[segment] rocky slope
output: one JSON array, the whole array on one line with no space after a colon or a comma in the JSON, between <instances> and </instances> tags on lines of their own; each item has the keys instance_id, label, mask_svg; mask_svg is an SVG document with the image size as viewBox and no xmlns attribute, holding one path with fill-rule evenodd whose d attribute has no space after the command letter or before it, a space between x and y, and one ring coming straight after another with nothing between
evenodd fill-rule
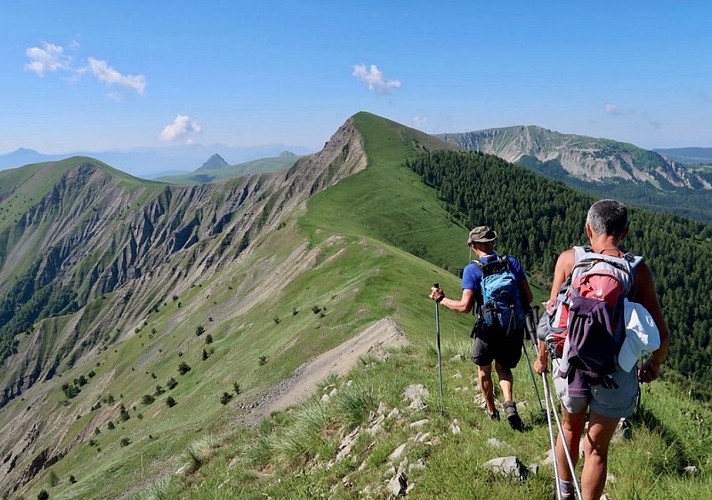
<instances>
[{"instance_id":1,"label":"rocky slope","mask_svg":"<svg viewBox=\"0 0 712 500\"><path fill-rule=\"evenodd\" d=\"M541 164L558 167L560 175L569 175L586 182L613 182L622 181L637 184L648 183L659 188L687 188L695 190L711 190L712 184L708 180L678 163L666 159L657 153L645 150L632 145L605 139L600 139L570 134L563 134L536 126L516 126L463 133L441 134L440 137L465 149L492 154L512 163Z\"/></svg>"}]
</instances>

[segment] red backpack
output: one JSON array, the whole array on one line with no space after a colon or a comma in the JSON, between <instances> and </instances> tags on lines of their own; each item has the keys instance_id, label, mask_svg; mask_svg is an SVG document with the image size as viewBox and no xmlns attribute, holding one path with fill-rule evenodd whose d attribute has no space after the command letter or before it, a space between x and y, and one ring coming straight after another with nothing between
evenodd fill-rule
<instances>
[{"instance_id":1,"label":"red backpack","mask_svg":"<svg viewBox=\"0 0 712 500\"><path fill-rule=\"evenodd\" d=\"M642 257L626 254L622 257L615 257L593 252L590 246L574 247L574 266L566 281L562 285L558 294L554 313L549 316L545 331L545 339L556 357L561 357L566 339L571 331L584 338L570 339L570 360L575 366L578 362L582 367L591 371L600 370L590 366L592 361L586 358L589 345L598 344L596 351L600 351L601 343L619 343L621 339L614 339L616 332L622 328L623 299L628 295L632 287L635 266L642 261ZM607 331L610 337L588 338L589 331ZM604 372L610 368L607 360ZM617 349L610 355L615 356Z\"/></svg>"}]
</instances>

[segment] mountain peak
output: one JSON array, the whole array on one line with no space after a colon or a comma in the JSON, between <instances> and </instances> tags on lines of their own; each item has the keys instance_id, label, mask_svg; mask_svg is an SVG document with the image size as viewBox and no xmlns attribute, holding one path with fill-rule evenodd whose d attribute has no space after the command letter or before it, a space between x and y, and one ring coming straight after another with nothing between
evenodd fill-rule
<instances>
[{"instance_id":1,"label":"mountain peak","mask_svg":"<svg viewBox=\"0 0 712 500\"><path fill-rule=\"evenodd\" d=\"M229 166L229 165L220 154L215 153L197 170L212 170L221 169Z\"/></svg>"}]
</instances>

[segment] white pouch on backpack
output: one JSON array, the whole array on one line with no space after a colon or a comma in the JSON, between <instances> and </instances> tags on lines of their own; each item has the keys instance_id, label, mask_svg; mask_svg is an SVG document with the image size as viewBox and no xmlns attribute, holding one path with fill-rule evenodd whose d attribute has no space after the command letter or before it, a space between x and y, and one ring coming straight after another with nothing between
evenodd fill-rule
<instances>
[{"instance_id":1,"label":"white pouch on backpack","mask_svg":"<svg viewBox=\"0 0 712 500\"><path fill-rule=\"evenodd\" d=\"M626 332L625 339L620 349L618 356L618 364L624 371L629 372L637 363L638 359L645 355L649 355L660 347L660 337L658 328L652 316L649 312L642 304L624 299L624 317Z\"/></svg>"}]
</instances>

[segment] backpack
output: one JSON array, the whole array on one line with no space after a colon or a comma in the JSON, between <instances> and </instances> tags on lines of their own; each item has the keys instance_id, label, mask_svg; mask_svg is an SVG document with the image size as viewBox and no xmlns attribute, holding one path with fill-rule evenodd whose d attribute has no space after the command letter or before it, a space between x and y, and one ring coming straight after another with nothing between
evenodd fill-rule
<instances>
[{"instance_id":1,"label":"backpack","mask_svg":"<svg viewBox=\"0 0 712 500\"><path fill-rule=\"evenodd\" d=\"M521 301L518 283L510 268L508 256L498 256L485 264L478 260L474 261L480 268L482 273L481 288L482 298L481 317L488 326L500 325L508 333L524 326L525 318L525 312Z\"/></svg>"},{"instance_id":2,"label":"backpack","mask_svg":"<svg viewBox=\"0 0 712 500\"><path fill-rule=\"evenodd\" d=\"M632 289L635 267L644 259L629 254L619 257L596 253L587 247L574 247L574 266L557 297L556 311L550 318L547 340L558 357L562 356L563 349L568 344L567 354L569 370L576 369L592 384L605 384L612 381L609 376L616 371L617 355L625 337L624 318L624 301Z\"/></svg>"}]
</instances>

